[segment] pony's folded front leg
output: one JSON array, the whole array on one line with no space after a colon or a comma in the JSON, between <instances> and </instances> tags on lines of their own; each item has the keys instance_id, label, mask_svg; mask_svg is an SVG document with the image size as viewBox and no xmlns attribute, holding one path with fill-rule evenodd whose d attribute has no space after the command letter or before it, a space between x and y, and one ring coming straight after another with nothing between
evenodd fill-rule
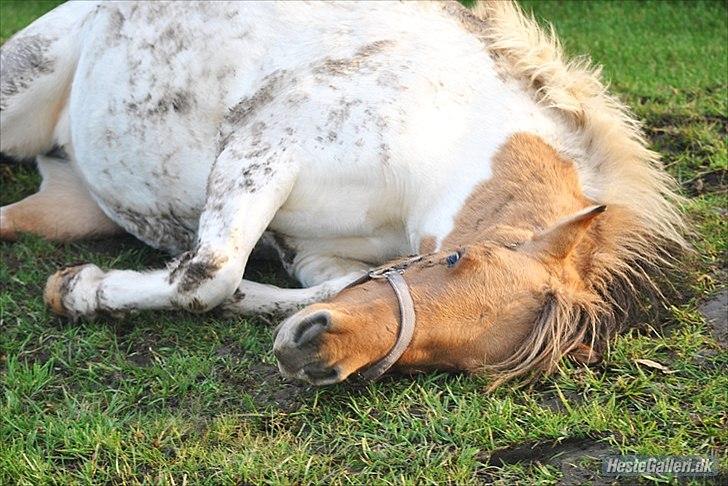
<instances>
[{"instance_id":1,"label":"pony's folded front leg","mask_svg":"<svg viewBox=\"0 0 728 486\"><path fill-rule=\"evenodd\" d=\"M250 252L292 189L298 170L298 163L290 157L291 149L284 155L272 148L264 151L260 149L252 150L248 139L232 137L215 162L208 181L206 205L200 219L197 245L194 250L183 254L168 265L166 269L143 272L117 270L106 272L91 264L61 270L49 278L44 295L46 301L56 313L72 317L95 315L99 311L112 313L141 309L159 309L180 308L198 312L209 310L232 296L240 284Z\"/></svg>"},{"instance_id":2,"label":"pony's folded front leg","mask_svg":"<svg viewBox=\"0 0 728 486\"><path fill-rule=\"evenodd\" d=\"M266 284L243 280L231 298L222 303L221 308L231 314L253 315L264 314L272 314L282 316L286 316L308 305L320 302L336 294L348 285L366 273L362 270L329 280L308 288L282 288Z\"/></svg>"}]
</instances>

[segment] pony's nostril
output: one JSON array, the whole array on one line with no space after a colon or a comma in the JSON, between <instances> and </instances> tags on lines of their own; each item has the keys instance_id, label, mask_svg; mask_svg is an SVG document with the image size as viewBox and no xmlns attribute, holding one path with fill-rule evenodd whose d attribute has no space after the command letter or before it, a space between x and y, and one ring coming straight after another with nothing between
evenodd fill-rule
<instances>
[{"instance_id":1,"label":"pony's nostril","mask_svg":"<svg viewBox=\"0 0 728 486\"><path fill-rule=\"evenodd\" d=\"M325 311L320 311L306 317L302 320L294 331L293 342L297 345L301 345L307 343L330 327L331 321L329 312Z\"/></svg>"}]
</instances>

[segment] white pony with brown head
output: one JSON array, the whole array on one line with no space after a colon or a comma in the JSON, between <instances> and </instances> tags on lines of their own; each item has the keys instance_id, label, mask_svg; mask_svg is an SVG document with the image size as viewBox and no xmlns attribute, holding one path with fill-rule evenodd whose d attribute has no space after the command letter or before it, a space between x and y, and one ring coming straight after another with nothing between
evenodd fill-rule
<instances>
[{"instance_id":1,"label":"white pony with brown head","mask_svg":"<svg viewBox=\"0 0 728 486\"><path fill-rule=\"evenodd\" d=\"M36 156L44 181L39 193L1 210L0 236L8 240L25 231L64 241L125 231L177 256L166 268L142 272L100 269L90 264L62 270L49 279L44 297L56 313L72 317L146 309L185 309L200 313L218 306L241 313L294 313L278 329L274 347L282 373L318 384L338 382L357 372L432 369L491 370L501 380L531 371L551 371L565 353L587 362L595 359L643 287L652 287L651 272L669 265L671 249L685 246L673 185L625 108L606 93L596 69L564 61L558 43L509 1L480 3L472 13L454 2L280 2L133 2L65 3L2 45L0 151L18 157ZM242 279L255 244L274 246L286 267L306 288L283 289ZM413 253L421 256L407 261L389 280L365 278L371 268ZM54 145L62 148L63 158L44 156Z\"/></svg>"}]
</instances>

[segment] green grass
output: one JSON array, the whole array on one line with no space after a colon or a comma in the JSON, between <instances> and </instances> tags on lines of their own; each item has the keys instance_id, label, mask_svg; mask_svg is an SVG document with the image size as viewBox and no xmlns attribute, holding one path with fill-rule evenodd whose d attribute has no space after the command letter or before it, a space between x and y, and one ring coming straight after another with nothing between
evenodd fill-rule
<instances>
[{"instance_id":1,"label":"green grass","mask_svg":"<svg viewBox=\"0 0 728 486\"><path fill-rule=\"evenodd\" d=\"M63 2L63 0L0 0L0 42L4 42L13 34L27 25L32 21Z\"/></svg>"},{"instance_id":2,"label":"green grass","mask_svg":"<svg viewBox=\"0 0 728 486\"><path fill-rule=\"evenodd\" d=\"M319 389L282 382L276 371L271 350L271 326L263 320L225 319L217 315L193 316L182 313L145 313L125 319L74 323L52 317L40 298L46 277L60 266L82 261L106 267L139 269L162 264L164 256L130 239L61 245L26 236L17 243L0 245L0 388L0 484L149 483L169 484L382 482L387 483L555 483L563 479L585 482L601 465L585 456L619 452L662 455L719 454L724 472L727 466L728 353L717 344L697 307L724 284L728 236L726 169L728 18L725 3L526 2L541 17L553 22L570 54L588 53L605 66L605 77L645 122L646 132L689 198L686 211L695 228L696 256L686 263L682 294L659 320L644 322L638 330L618 338L602 363L589 369L566 363L558 374L528 387L506 386L489 395L485 377L438 374L389 379L367 386L348 384ZM7 2L0 2L0 38L4 40L57 2ZM33 192L39 180L31 166L0 166L0 203L6 204ZM635 359L652 359L674 371L668 375L637 363ZM528 452L532 444L558 442L549 454ZM514 462L512 452L524 449L531 460ZM556 451L564 452L564 465L549 457ZM270 269L262 268L257 278L270 278Z\"/></svg>"}]
</instances>

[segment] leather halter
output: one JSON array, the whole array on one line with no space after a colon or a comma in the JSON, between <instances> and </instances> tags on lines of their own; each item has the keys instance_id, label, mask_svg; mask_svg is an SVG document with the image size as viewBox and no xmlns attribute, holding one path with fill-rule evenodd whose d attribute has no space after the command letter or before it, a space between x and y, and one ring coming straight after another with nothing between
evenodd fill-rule
<instances>
[{"instance_id":1,"label":"leather halter","mask_svg":"<svg viewBox=\"0 0 728 486\"><path fill-rule=\"evenodd\" d=\"M383 358L363 371L358 373L360 380L373 381L379 378L395 364L404 353L411 342L415 329L416 319L414 305L408 286L403 277L404 270L413 263L422 260L422 256L418 255L407 258L386 266L375 269L350 284L344 288L349 288L373 279L385 279L391 286L397 298L400 312L400 324L397 338L394 345Z\"/></svg>"}]
</instances>

